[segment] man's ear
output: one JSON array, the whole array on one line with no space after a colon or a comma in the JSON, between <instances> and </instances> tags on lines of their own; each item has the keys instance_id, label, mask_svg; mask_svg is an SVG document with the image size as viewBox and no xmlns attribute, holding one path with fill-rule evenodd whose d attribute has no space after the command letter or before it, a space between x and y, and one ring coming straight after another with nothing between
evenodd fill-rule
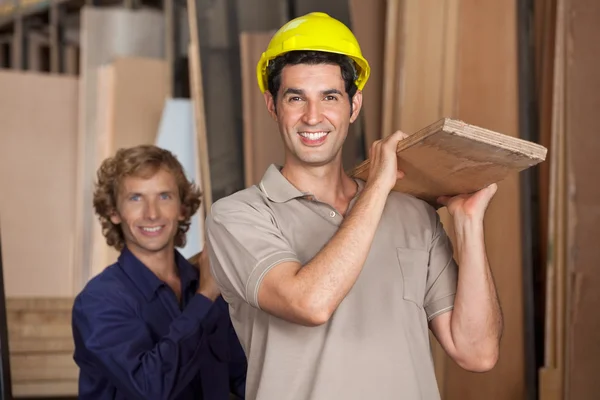
<instances>
[{"instance_id":1,"label":"man's ear","mask_svg":"<svg viewBox=\"0 0 600 400\"><path fill-rule=\"evenodd\" d=\"M122 221L121 217L119 215L116 210L112 210L110 213L110 221L115 225L119 225Z\"/></svg>"},{"instance_id":2,"label":"man's ear","mask_svg":"<svg viewBox=\"0 0 600 400\"><path fill-rule=\"evenodd\" d=\"M272 95L269 91L265 91L263 95L264 95L265 103L267 107L267 109L269 113L276 123L277 121L277 116L275 100Z\"/></svg>"},{"instance_id":3,"label":"man's ear","mask_svg":"<svg viewBox=\"0 0 600 400\"><path fill-rule=\"evenodd\" d=\"M362 105L362 91L358 90L357 90L352 99L352 113L350 119L350 123L352 123L357 119L361 109Z\"/></svg>"}]
</instances>

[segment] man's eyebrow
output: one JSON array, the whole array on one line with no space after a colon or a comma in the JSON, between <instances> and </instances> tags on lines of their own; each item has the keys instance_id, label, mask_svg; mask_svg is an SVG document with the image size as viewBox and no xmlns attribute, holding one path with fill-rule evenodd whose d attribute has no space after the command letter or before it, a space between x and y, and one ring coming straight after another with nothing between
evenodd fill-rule
<instances>
[{"instance_id":1,"label":"man's eyebrow","mask_svg":"<svg viewBox=\"0 0 600 400\"><path fill-rule=\"evenodd\" d=\"M284 91L284 95L292 94L297 95L304 95L304 91L302 89L292 88L288 88ZM321 92L322 95L326 95L337 94L342 95L341 91L337 89L328 89Z\"/></svg>"},{"instance_id":2,"label":"man's eyebrow","mask_svg":"<svg viewBox=\"0 0 600 400\"><path fill-rule=\"evenodd\" d=\"M323 90L322 94L325 95L337 94L342 95L341 91L340 91L337 89L329 89L324 91Z\"/></svg>"},{"instance_id":3,"label":"man's eyebrow","mask_svg":"<svg viewBox=\"0 0 600 400\"><path fill-rule=\"evenodd\" d=\"M300 89L292 88L287 88L284 92L283 94L285 95L289 94L302 95L304 94L304 91Z\"/></svg>"}]
</instances>

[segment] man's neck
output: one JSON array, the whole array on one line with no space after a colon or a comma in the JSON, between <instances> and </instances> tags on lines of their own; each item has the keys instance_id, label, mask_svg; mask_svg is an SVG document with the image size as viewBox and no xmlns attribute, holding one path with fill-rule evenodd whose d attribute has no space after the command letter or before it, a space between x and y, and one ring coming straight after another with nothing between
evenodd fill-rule
<instances>
[{"instance_id":1,"label":"man's neck","mask_svg":"<svg viewBox=\"0 0 600 400\"><path fill-rule=\"evenodd\" d=\"M331 205L344 214L346 211L349 203L356 193L358 188L356 182L345 174L340 160L327 165L312 167L286 162L282 170L282 175L299 190L303 192L312 194L317 200Z\"/></svg>"},{"instance_id":2,"label":"man's neck","mask_svg":"<svg viewBox=\"0 0 600 400\"><path fill-rule=\"evenodd\" d=\"M167 281L172 279L178 275L178 270L175 261L175 250L173 246L167 246L160 251L152 252L141 249L133 245L134 246L128 246L129 250L148 268L160 279L166 282Z\"/></svg>"}]
</instances>

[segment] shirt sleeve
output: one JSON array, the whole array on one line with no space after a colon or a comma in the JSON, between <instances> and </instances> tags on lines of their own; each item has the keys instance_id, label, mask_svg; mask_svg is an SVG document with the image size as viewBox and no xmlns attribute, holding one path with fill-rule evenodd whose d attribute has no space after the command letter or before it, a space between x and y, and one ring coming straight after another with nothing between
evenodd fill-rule
<instances>
[{"instance_id":1,"label":"shirt sleeve","mask_svg":"<svg viewBox=\"0 0 600 400\"><path fill-rule=\"evenodd\" d=\"M84 347L84 351L103 372L110 381L130 399L173 399L190 384L200 369L200 349L207 337L216 327L220 312L213 302L199 294L195 295L179 317L172 322L168 334L157 342L148 331L143 321L136 315L135 310L119 297L108 296L99 291L88 291L81 294L76 298L73 308L73 327L75 343Z\"/></svg>"},{"instance_id":2,"label":"shirt sleeve","mask_svg":"<svg viewBox=\"0 0 600 400\"><path fill-rule=\"evenodd\" d=\"M438 214L432 209L431 213L435 214L433 235L429 255L429 266L424 305L428 320L430 321L435 317L443 313L453 309L457 285L458 267L453 257L453 247L443 227Z\"/></svg>"},{"instance_id":3,"label":"shirt sleeve","mask_svg":"<svg viewBox=\"0 0 600 400\"><path fill-rule=\"evenodd\" d=\"M271 268L283 262L290 261L300 262L290 245L276 225L273 217L266 208L264 210L239 202L230 201L226 203L223 199L213 205L211 212L206 221L207 244L212 272L226 299L234 297L240 298L254 307L259 308L258 299L258 290L264 277Z\"/></svg>"}]
</instances>

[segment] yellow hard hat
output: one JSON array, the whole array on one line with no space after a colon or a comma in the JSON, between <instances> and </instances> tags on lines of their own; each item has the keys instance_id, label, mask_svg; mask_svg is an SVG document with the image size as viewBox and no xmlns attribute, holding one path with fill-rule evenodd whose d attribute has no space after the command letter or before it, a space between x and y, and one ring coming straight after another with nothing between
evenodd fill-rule
<instances>
[{"instance_id":1,"label":"yellow hard hat","mask_svg":"<svg viewBox=\"0 0 600 400\"><path fill-rule=\"evenodd\" d=\"M257 77L260 90L264 93L268 89L267 78L267 67L270 61L279 56L288 52L300 50L329 52L346 55L356 62L358 77L355 83L360 91L365 86L370 74L370 67L367 61L362 55L359 43L349 28L341 22L322 12L313 12L289 21L276 32L269 43L267 50L263 53L257 66Z\"/></svg>"}]
</instances>

